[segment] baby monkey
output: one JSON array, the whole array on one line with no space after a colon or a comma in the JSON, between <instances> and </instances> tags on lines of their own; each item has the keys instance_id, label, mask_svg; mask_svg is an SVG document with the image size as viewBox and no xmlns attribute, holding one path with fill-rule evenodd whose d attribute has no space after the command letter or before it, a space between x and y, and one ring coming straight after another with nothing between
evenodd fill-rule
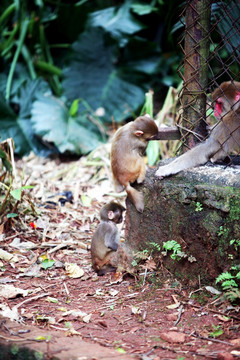
<instances>
[{"instance_id":1,"label":"baby monkey","mask_svg":"<svg viewBox=\"0 0 240 360\"><path fill-rule=\"evenodd\" d=\"M129 197L139 212L143 212L144 208L144 199L143 194L132 187L131 184L137 181L137 183L142 183L145 178L146 168L143 157L149 141L152 136L158 134L158 128L153 119L146 115L145 116L141 116L130 122L118 129L113 138L111 152L111 167L113 175L113 179L116 191L120 192L125 189Z\"/></svg>"},{"instance_id":2,"label":"baby monkey","mask_svg":"<svg viewBox=\"0 0 240 360\"><path fill-rule=\"evenodd\" d=\"M93 236L91 244L91 250L92 264L93 268L97 273L99 275L103 275L109 272L115 271L117 269L111 265L111 255L117 251L119 245L120 237L116 224L122 223L123 218L122 214L125 209L122 205L115 201L111 201L102 207L100 211L100 218L101 220Z\"/></svg>"}]
</instances>

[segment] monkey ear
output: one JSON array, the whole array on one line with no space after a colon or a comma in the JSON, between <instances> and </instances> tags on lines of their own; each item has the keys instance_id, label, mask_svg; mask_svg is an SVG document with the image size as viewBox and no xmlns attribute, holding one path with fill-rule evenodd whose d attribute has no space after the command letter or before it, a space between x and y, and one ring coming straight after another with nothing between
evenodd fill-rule
<instances>
[{"instance_id":1,"label":"monkey ear","mask_svg":"<svg viewBox=\"0 0 240 360\"><path fill-rule=\"evenodd\" d=\"M112 220L114 217L114 212L112 211L108 211L108 219Z\"/></svg>"},{"instance_id":2,"label":"monkey ear","mask_svg":"<svg viewBox=\"0 0 240 360\"><path fill-rule=\"evenodd\" d=\"M135 133L136 136L138 137L143 135L144 133L144 132L140 130L136 130Z\"/></svg>"}]
</instances>

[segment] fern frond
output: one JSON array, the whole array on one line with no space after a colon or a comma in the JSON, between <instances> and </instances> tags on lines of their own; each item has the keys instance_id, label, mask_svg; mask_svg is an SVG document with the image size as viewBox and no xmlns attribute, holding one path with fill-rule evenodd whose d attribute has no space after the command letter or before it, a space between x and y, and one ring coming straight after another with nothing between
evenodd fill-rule
<instances>
[{"instance_id":1,"label":"fern frond","mask_svg":"<svg viewBox=\"0 0 240 360\"><path fill-rule=\"evenodd\" d=\"M234 281L236 280L230 279L232 280L227 280L223 282L221 286L222 286L223 290L226 290L234 288L238 288L238 286L236 282Z\"/></svg>"},{"instance_id":2,"label":"fern frond","mask_svg":"<svg viewBox=\"0 0 240 360\"><path fill-rule=\"evenodd\" d=\"M231 279L233 279L233 275L229 272L227 272L229 271L225 272L219 275L216 280L216 283Z\"/></svg>"},{"instance_id":3,"label":"fern frond","mask_svg":"<svg viewBox=\"0 0 240 360\"><path fill-rule=\"evenodd\" d=\"M232 289L226 293L226 297L229 301L234 302L239 299L240 299L240 290L238 289L232 288L234 289Z\"/></svg>"}]
</instances>

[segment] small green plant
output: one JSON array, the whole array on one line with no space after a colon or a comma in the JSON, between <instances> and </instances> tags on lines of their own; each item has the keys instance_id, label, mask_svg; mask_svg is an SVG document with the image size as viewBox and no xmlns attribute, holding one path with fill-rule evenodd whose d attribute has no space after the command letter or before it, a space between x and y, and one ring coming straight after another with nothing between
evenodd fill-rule
<instances>
[{"instance_id":1,"label":"small green plant","mask_svg":"<svg viewBox=\"0 0 240 360\"><path fill-rule=\"evenodd\" d=\"M237 266L232 266L229 271L224 272L218 276L216 280L216 284L221 282L221 286L228 300L232 302L240 301L240 265L235 265Z\"/></svg>"},{"instance_id":2,"label":"small green plant","mask_svg":"<svg viewBox=\"0 0 240 360\"><path fill-rule=\"evenodd\" d=\"M240 247L240 239L234 239L230 240L230 245L233 245L235 250L237 251Z\"/></svg>"},{"instance_id":3,"label":"small green plant","mask_svg":"<svg viewBox=\"0 0 240 360\"><path fill-rule=\"evenodd\" d=\"M219 229L218 236L220 236L224 234L225 232L225 230L223 226L220 226Z\"/></svg>"},{"instance_id":4,"label":"small green plant","mask_svg":"<svg viewBox=\"0 0 240 360\"><path fill-rule=\"evenodd\" d=\"M150 242L149 245L152 246L153 249L158 251L159 253L161 250L161 245L158 243L154 242Z\"/></svg>"},{"instance_id":5,"label":"small green plant","mask_svg":"<svg viewBox=\"0 0 240 360\"><path fill-rule=\"evenodd\" d=\"M146 260L147 260L150 254L149 255L149 250L147 249L145 249L141 251L137 251L134 255L134 258L131 264L133 265L131 266L137 266L139 262Z\"/></svg>"},{"instance_id":6,"label":"small green plant","mask_svg":"<svg viewBox=\"0 0 240 360\"><path fill-rule=\"evenodd\" d=\"M203 210L203 206L200 202L196 202L196 206L195 211L197 212L201 212Z\"/></svg>"},{"instance_id":7,"label":"small green plant","mask_svg":"<svg viewBox=\"0 0 240 360\"><path fill-rule=\"evenodd\" d=\"M181 257L182 252L181 245L179 244L174 240L170 240L166 242L163 242L163 249L165 249L167 253L167 251L172 251L174 252L170 255L171 257L171 258L175 260L175 259L179 260Z\"/></svg>"},{"instance_id":8,"label":"small green plant","mask_svg":"<svg viewBox=\"0 0 240 360\"><path fill-rule=\"evenodd\" d=\"M213 323L212 326L214 329L214 331L209 333L209 336L215 338L221 336L223 334L223 330L221 329L220 325L215 326Z\"/></svg>"},{"instance_id":9,"label":"small green plant","mask_svg":"<svg viewBox=\"0 0 240 360\"><path fill-rule=\"evenodd\" d=\"M44 259L41 266L42 266L43 269L46 270L49 268L51 268L55 263L55 261L50 259Z\"/></svg>"}]
</instances>

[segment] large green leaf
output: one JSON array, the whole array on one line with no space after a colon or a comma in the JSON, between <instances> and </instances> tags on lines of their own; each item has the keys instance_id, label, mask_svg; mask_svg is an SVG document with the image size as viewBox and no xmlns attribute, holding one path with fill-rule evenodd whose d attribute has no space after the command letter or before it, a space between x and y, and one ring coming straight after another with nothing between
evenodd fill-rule
<instances>
[{"instance_id":1,"label":"large green leaf","mask_svg":"<svg viewBox=\"0 0 240 360\"><path fill-rule=\"evenodd\" d=\"M132 1L129 0L124 2L122 6L118 7L111 7L94 12L90 15L88 25L94 27L101 27L107 32L111 33L112 37L119 40L122 45L126 42L126 38L124 38L124 35L130 35L135 33L145 28L145 25L141 24L131 13Z\"/></svg>"},{"instance_id":2,"label":"large green leaf","mask_svg":"<svg viewBox=\"0 0 240 360\"><path fill-rule=\"evenodd\" d=\"M6 102L2 95L0 95L0 134L2 140L12 137L14 141L15 145L15 150L18 154L22 155L29 152L31 149L27 136L23 129L25 126L24 121L18 117Z\"/></svg>"},{"instance_id":3,"label":"large green leaf","mask_svg":"<svg viewBox=\"0 0 240 360\"><path fill-rule=\"evenodd\" d=\"M102 106L105 110L104 120L111 122L112 116L117 123L128 117L144 102L144 90L140 87L126 80L121 74L121 70L118 66L116 57L117 49L116 45L111 45L102 30L98 29L91 29L81 35L78 42L74 43L73 47L74 53L69 67L64 70L65 79L63 85L66 97L72 101L78 98L84 98L94 111L98 108Z\"/></svg>"},{"instance_id":4,"label":"large green leaf","mask_svg":"<svg viewBox=\"0 0 240 360\"><path fill-rule=\"evenodd\" d=\"M47 96L39 96L38 100L35 101L32 108L32 115L31 122L36 133L46 141L54 143L60 152L63 153L67 151L79 154L86 153L92 150L96 147L101 144L101 137L98 131L98 128L91 123L86 123L86 116L72 117L69 115L69 111L65 105L64 100L49 95ZM94 132L92 131L92 127L94 127Z\"/></svg>"},{"instance_id":5,"label":"large green leaf","mask_svg":"<svg viewBox=\"0 0 240 360\"><path fill-rule=\"evenodd\" d=\"M27 154L32 150L37 154L42 156L46 156L55 149L52 148L51 150L41 143L37 137L34 134L30 120L32 102L39 92L48 89L47 85L40 79L32 81L26 81L25 84L20 87L16 90L15 94L11 100L14 102L15 106L19 106L19 111L17 115L6 101L1 92L0 97L0 135L2 140L11 137L13 138L15 146L15 152L21 156Z\"/></svg>"}]
</instances>

